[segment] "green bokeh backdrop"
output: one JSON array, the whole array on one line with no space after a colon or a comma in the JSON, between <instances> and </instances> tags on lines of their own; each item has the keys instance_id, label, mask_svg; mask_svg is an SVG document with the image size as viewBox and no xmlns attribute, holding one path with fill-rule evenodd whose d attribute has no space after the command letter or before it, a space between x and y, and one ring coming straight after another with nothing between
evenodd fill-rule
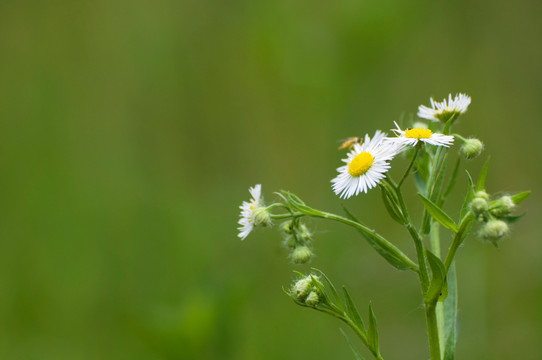
<instances>
[{"instance_id":1,"label":"green bokeh backdrop","mask_svg":"<svg viewBox=\"0 0 542 360\"><path fill-rule=\"evenodd\" d=\"M415 112L418 105L454 92L467 92L474 101L456 129L463 134L481 137L492 157L488 191L535 191L522 207L529 212L497 250L470 237L459 252L460 332L458 359L538 359L542 351L542 256L539 227L542 174L540 162L540 103L542 96L542 2L535 0L411 1L389 0L290 1L162 0L152 1L100 0L88 2L4 0L0 2L0 240L0 359L353 359L334 319L295 306L280 290L294 279L292 271L309 269L290 264L276 231L258 231L242 242L237 238L238 205L248 198L248 187L261 182L267 199L280 188L293 191L314 206L339 213L344 203L403 248L412 247L405 233L385 216L377 191L340 202L329 185L342 156L336 149L338 139L392 127L392 121ZM321 222L311 222L317 256L312 264L349 289L362 310L371 301L378 317L383 355L390 359L427 359L424 318L416 277L391 269L353 230ZM475 173L484 159L466 164ZM410 186L408 200L415 201L414 189Z\"/></svg>"}]
</instances>

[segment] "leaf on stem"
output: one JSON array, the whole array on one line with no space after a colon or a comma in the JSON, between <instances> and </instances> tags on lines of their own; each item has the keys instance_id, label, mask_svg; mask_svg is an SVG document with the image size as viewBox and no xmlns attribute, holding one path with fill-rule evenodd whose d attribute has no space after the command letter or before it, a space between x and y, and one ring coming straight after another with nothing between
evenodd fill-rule
<instances>
[{"instance_id":1,"label":"leaf on stem","mask_svg":"<svg viewBox=\"0 0 542 360\"><path fill-rule=\"evenodd\" d=\"M343 291L345 300L345 305L346 313L350 318L363 334L366 334L366 329L362 319L349 294L345 287L344 286L342 287Z\"/></svg>"},{"instance_id":2,"label":"leaf on stem","mask_svg":"<svg viewBox=\"0 0 542 360\"><path fill-rule=\"evenodd\" d=\"M415 186L419 193L422 193L425 197L426 193L426 184L422 178L422 177L419 172L416 172L413 177Z\"/></svg>"},{"instance_id":3,"label":"leaf on stem","mask_svg":"<svg viewBox=\"0 0 542 360\"><path fill-rule=\"evenodd\" d=\"M372 349L375 353L379 353L378 335L376 318L374 313L373 310L371 303L369 303L369 324L367 338L368 336L368 341Z\"/></svg>"},{"instance_id":4,"label":"leaf on stem","mask_svg":"<svg viewBox=\"0 0 542 360\"><path fill-rule=\"evenodd\" d=\"M446 228L451 230L455 233L459 232L457 226L455 223L443 210L430 200L423 196L422 194L418 193L419 197L421 198L425 208L430 215L439 223Z\"/></svg>"},{"instance_id":5,"label":"leaf on stem","mask_svg":"<svg viewBox=\"0 0 542 360\"><path fill-rule=\"evenodd\" d=\"M342 329L343 328L339 328L339 329L344 337L351 350L353 353L356 360L364 360L352 343L349 338L346 334Z\"/></svg>"},{"instance_id":6,"label":"leaf on stem","mask_svg":"<svg viewBox=\"0 0 542 360\"><path fill-rule=\"evenodd\" d=\"M524 200L530 195L531 191L523 191L525 192L521 192L512 196L511 199L516 205L520 203Z\"/></svg>"},{"instance_id":7,"label":"leaf on stem","mask_svg":"<svg viewBox=\"0 0 542 360\"><path fill-rule=\"evenodd\" d=\"M450 179L448 183L445 191L443 195L443 200L447 198L453 189L455 185L457 178L459 172L460 162L461 159L458 157L456 162Z\"/></svg>"},{"instance_id":8,"label":"leaf on stem","mask_svg":"<svg viewBox=\"0 0 542 360\"><path fill-rule=\"evenodd\" d=\"M286 191L282 191L289 206L290 206L297 211L305 215L310 216L323 217L325 214L308 206L298 197L294 194Z\"/></svg>"},{"instance_id":9,"label":"leaf on stem","mask_svg":"<svg viewBox=\"0 0 542 360\"><path fill-rule=\"evenodd\" d=\"M487 174L490 158L488 157L481 170L478 179L475 190L478 191L484 190L485 186L485 182L486 180Z\"/></svg>"},{"instance_id":10,"label":"leaf on stem","mask_svg":"<svg viewBox=\"0 0 542 360\"><path fill-rule=\"evenodd\" d=\"M384 244L380 235L375 232L369 231L364 231L357 229L361 235L365 238L372 248L380 254L386 261L399 270L414 269L412 270L418 271L414 267L415 265L410 264L403 259L404 253L402 258L401 256L402 252L395 247L390 243ZM342 206L350 220L354 221L360 224L362 224L347 208Z\"/></svg>"},{"instance_id":11,"label":"leaf on stem","mask_svg":"<svg viewBox=\"0 0 542 360\"><path fill-rule=\"evenodd\" d=\"M447 293L446 274L446 270L444 265L438 257L428 250L426 250L426 255L431 271L432 275L430 283L429 288L425 296L425 303L428 304L435 302L437 299L441 301L446 297Z\"/></svg>"},{"instance_id":12,"label":"leaf on stem","mask_svg":"<svg viewBox=\"0 0 542 360\"><path fill-rule=\"evenodd\" d=\"M335 287L331 281L324 272L320 270L315 268L311 268L311 269L319 274L329 288L333 296L334 300L335 303L340 310L343 311L343 308L341 300Z\"/></svg>"},{"instance_id":13,"label":"leaf on stem","mask_svg":"<svg viewBox=\"0 0 542 360\"><path fill-rule=\"evenodd\" d=\"M470 203L474 197L474 186L472 178L469 172L467 170L466 173L468 182L468 186L464 201L461 208L460 217L462 218L466 215L469 210L470 206Z\"/></svg>"},{"instance_id":14,"label":"leaf on stem","mask_svg":"<svg viewBox=\"0 0 542 360\"><path fill-rule=\"evenodd\" d=\"M448 295L443 304L444 336L443 360L454 360L455 349L457 337L457 286L455 270L455 266L453 262L447 275L448 291Z\"/></svg>"},{"instance_id":15,"label":"leaf on stem","mask_svg":"<svg viewBox=\"0 0 542 360\"><path fill-rule=\"evenodd\" d=\"M390 192L385 186L381 186L381 191L382 197L385 207L389 214L392 219L402 225L406 222L402 213L399 205L397 200L393 196Z\"/></svg>"}]
</instances>

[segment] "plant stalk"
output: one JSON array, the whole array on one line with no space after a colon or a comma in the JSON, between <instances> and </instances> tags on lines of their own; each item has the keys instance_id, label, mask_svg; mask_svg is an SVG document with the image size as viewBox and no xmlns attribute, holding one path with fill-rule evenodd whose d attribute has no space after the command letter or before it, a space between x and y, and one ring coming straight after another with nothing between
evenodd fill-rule
<instances>
[{"instance_id":1,"label":"plant stalk","mask_svg":"<svg viewBox=\"0 0 542 360\"><path fill-rule=\"evenodd\" d=\"M434 302L429 304L425 304L426 321L427 325L430 354L430 360L441 360L440 353L440 349L439 340L437 319L436 312L436 303Z\"/></svg>"}]
</instances>

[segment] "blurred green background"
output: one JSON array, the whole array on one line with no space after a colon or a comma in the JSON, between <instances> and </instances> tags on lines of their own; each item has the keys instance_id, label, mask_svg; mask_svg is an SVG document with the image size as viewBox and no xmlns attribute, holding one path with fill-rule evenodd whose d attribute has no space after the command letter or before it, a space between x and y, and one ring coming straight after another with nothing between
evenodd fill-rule
<instances>
[{"instance_id":1,"label":"blurred green background","mask_svg":"<svg viewBox=\"0 0 542 360\"><path fill-rule=\"evenodd\" d=\"M542 256L539 227L542 173L539 144L542 85L542 2L534 0L412 1L386 0L292 1L204 0L183 1L101 0L86 2L1 0L0 5L0 209L0 359L353 359L334 319L296 306L280 290L295 278L291 270L307 271L309 266L290 265L276 229L254 232L242 243L237 237L238 205L249 198L248 187L261 182L268 201L278 189L290 189L315 207L339 213L343 203L411 254L411 243L403 230L388 220L376 191L342 202L332 193L329 182L344 153L336 151L337 140L393 127L392 121L416 112L417 106L459 91L470 94L474 102L455 130L482 138L492 159L487 187L489 192L535 190L521 208L529 213L497 250L471 236L459 252L460 334L457 359L539 359L542 352ZM378 318L383 355L390 359L422 359L428 357L421 300L415 275L392 270L353 230L313 220L317 258L310 264L323 270L339 285L346 284L362 310L371 300ZM476 174L484 159L478 159L465 165ZM397 175L407 164L397 160ZM412 186L408 199L414 204L415 192Z\"/></svg>"}]
</instances>

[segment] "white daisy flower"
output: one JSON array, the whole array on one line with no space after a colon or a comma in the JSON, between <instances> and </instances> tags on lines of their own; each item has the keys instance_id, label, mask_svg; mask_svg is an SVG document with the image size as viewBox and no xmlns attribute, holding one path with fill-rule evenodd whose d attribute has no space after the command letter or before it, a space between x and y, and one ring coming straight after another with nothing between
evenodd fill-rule
<instances>
[{"instance_id":1,"label":"white daisy flower","mask_svg":"<svg viewBox=\"0 0 542 360\"><path fill-rule=\"evenodd\" d=\"M432 145L449 147L453 142L455 137L438 133L433 133L430 129L424 128L416 128L401 130L397 123L395 122L397 129L392 129L397 135L398 137L386 138L387 141L398 144L404 146L414 146L420 141Z\"/></svg>"},{"instance_id":2,"label":"white daisy flower","mask_svg":"<svg viewBox=\"0 0 542 360\"><path fill-rule=\"evenodd\" d=\"M388 161L391 161L396 154L400 152L403 146L399 144L385 141L386 134L378 130L372 139L367 134L362 144L355 143L352 150L343 161L347 164L338 168L339 175L331 181L333 190L338 195L342 198L348 198L361 192L366 193L368 189L374 188L385 176L390 167Z\"/></svg>"},{"instance_id":3,"label":"white daisy flower","mask_svg":"<svg viewBox=\"0 0 542 360\"><path fill-rule=\"evenodd\" d=\"M244 201L240 207L241 211L240 215L241 219L237 222L242 226L238 228L239 232L238 236L243 240L247 237L254 227L260 225L265 226L270 222L268 210L263 206L263 199L261 195L261 184L258 184L248 190L252 196L251 202Z\"/></svg>"},{"instance_id":4,"label":"white daisy flower","mask_svg":"<svg viewBox=\"0 0 542 360\"><path fill-rule=\"evenodd\" d=\"M431 108L421 105L419 106L417 116L423 118L434 121L439 121L446 122L453 116L463 114L467 109L471 102L471 98L465 94L459 93L452 100L452 96L450 93L447 101L445 98L442 102L437 102L430 98Z\"/></svg>"}]
</instances>

